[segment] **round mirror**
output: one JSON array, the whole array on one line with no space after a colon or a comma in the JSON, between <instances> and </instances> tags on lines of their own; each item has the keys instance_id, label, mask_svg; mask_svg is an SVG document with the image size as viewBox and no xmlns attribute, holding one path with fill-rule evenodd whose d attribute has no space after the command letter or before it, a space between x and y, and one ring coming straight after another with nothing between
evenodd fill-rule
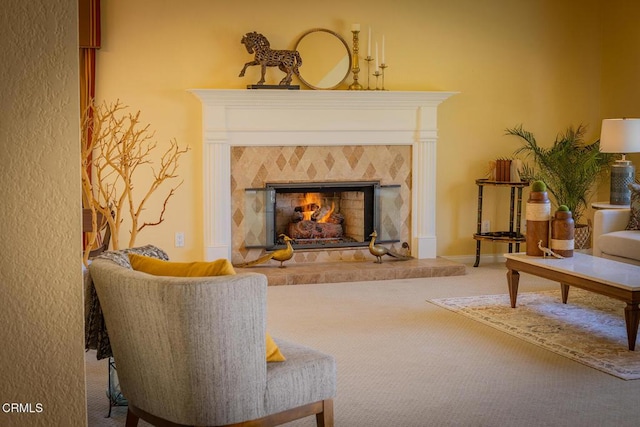
<instances>
[{"instance_id":1,"label":"round mirror","mask_svg":"<svg viewBox=\"0 0 640 427\"><path fill-rule=\"evenodd\" d=\"M302 59L302 65L299 69L301 82L312 89L333 89L339 86L348 76L352 66L350 50L348 44L339 34L327 29L313 29L304 33L297 42L295 48L299 53Z\"/></svg>"}]
</instances>

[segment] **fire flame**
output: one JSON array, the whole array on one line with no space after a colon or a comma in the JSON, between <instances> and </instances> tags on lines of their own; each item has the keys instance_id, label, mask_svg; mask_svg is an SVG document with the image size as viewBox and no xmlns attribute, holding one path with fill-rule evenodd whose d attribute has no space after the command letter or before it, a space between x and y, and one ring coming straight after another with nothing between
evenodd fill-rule
<instances>
[{"instance_id":1,"label":"fire flame","mask_svg":"<svg viewBox=\"0 0 640 427\"><path fill-rule=\"evenodd\" d=\"M327 214L326 214L320 219L316 222L322 223L327 222L333 212L334 212L335 208L335 204L333 201L330 209Z\"/></svg>"},{"instance_id":2,"label":"fire flame","mask_svg":"<svg viewBox=\"0 0 640 427\"><path fill-rule=\"evenodd\" d=\"M310 220L313 213L321 209L322 209L322 199L319 193L305 193L304 207L309 209L304 211L303 212L303 220ZM327 222L331 215L335 209L335 204L336 203L332 202L331 208L323 217L316 220L316 222L321 223ZM315 210L310 209L313 205L317 206Z\"/></svg>"}]
</instances>

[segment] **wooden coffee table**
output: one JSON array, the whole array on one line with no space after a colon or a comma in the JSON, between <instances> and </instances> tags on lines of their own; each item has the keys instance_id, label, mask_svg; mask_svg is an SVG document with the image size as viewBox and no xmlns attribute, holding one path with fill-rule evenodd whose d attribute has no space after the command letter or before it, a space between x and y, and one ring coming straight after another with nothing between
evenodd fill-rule
<instances>
[{"instance_id":1,"label":"wooden coffee table","mask_svg":"<svg viewBox=\"0 0 640 427\"><path fill-rule=\"evenodd\" d=\"M640 267L576 252L573 257L563 259L528 256L523 253L505 253L511 307L515 309L516 305L520 271L551 280L560 282L563 303L567 303L569 288L573 286L623 301L627 304L625 308L625 318L629 350L635 350L635 346L640 318Z\"/></svg>"}]
</instances>

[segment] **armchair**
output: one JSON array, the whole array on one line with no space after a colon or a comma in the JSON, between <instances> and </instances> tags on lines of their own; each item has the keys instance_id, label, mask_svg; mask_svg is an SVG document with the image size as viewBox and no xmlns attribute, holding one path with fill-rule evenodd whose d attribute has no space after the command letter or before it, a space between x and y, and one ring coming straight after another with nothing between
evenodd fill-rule
<instances>
[{"instance_id":1,"label":"armchair","mask_svg":"<svg viewBox=\"0 0 640 427\"><path fill-rule=\"evenodd\" d=\"M640 265L640 231L636 230L625 230L630 218L631 209L606 209L602 210L597 210L594 214L593 243L593 255L637 265Z\"/></svg>"},{"instance_id":2,"label":"armchair","mask_svg":"<svg viewBox=\"0 0 640 427\"><path fill-rule=\"evenodd\" d=\"M124 267L110 260L96 258L89 267L105 320L122 390L129 403L126 426L136 426L139 418L156 425L181 426L188 425L211 426L272 426L315 414L318 426L333 427L333 398L336 388L335 361L333 357L300 345L275 339L286 358L284 362L266 362L265 325L267 281L265 276L257 273L246 273L229 276L189 278L154 276Z\"/></svg>"}]
</instances>

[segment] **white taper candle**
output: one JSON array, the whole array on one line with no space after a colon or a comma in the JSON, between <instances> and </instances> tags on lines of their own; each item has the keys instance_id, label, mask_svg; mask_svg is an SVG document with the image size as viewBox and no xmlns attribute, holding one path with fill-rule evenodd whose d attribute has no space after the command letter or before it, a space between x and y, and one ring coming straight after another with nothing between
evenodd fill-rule
<instances>
[{"instance_id":1,"label":"white taper candle","mask_svg":"<svg viewBox=\"0 0 640 427\"><path fill-rule=\"evenodd\" d=\"M383 64L387 63L385 61L385 37L383 34L382 39L382 50L381 63Z\"/></svg>"},{"instance_id":2,"label":"white taper candle","mask_svg":"<svg viewBox=\"0 0 640 427\"><path fill-rule=\"evenodd\" d=\"M378 44L376 40L375 47L375 71L378 71L379 66L378 65Z\"/></svg>"}]
</instances>

